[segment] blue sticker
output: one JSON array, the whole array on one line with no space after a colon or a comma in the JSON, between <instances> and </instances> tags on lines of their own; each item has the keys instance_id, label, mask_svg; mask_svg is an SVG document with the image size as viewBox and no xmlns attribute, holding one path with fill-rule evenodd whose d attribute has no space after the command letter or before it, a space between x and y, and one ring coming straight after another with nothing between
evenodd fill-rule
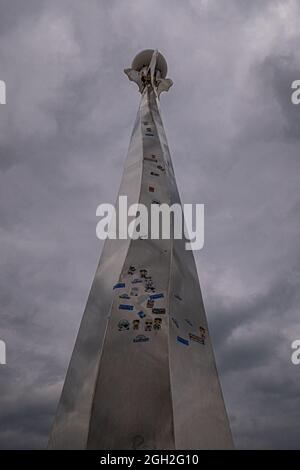
<instances>
[{"instance_id":1,"label":"blue sticker","mask_svg":"<svg viewBox=\"0 0 300 470\"><path fill-rule=\"evenodd\" d=\"M147 315L142 311L140 311L139 310L138 315L140 318L143 318Z\"/></svg>"},{"instance_id":2,"label":"blue sticker","mask_svg":"<svg viewBox=\"0 0 300 470\"><path fill-rule=\"evenodd\" d=\"M120 304L119 307L119 309L126 310L133 310L134 307L131 305Z\"/></svg>"},{"instance_id":3,"label":"blue sticker","mask_svg":"<svg viewBox=\"0 0 300 470\"><path fill-rule=\"evenodd\" d=\"M164 294L162 293L158 293L160 294L156 294L150 295L150 299L152 300L162 298L164 297Z\"/></svg>"},{"instance_id":4,"label":"blue sticker","mask_svg":"<svg viewBox=\"0 0 300 470\"><path fill-rule=\"evenodd\" d=\"M149 341L149 337L147 337L143 335L137 335L133 340L133 342L137 343L140 342L145 342Z\"/></svg>"},{"instance_id":5,"label":"blue sticker","mask_svg":"<svg viewBox=\"0 0 300 470\"><path fill-rule=\"evenodd\" d=\"M189 341L179 336L177 336L177 341L185 345L189 345Z\"/></svg>"},{"instance_id":6,"label":"blue sticker","mask_svg":"<svg viewBox=\"0 0 300 470\"><path fill-rule=\"evenodd\" d=\"M132 282L132 284L142 283L142 279L134 279Z\"/></svg>"},{"instance_id":7,"label":"blue sticker","mask_svg":"<svg viewBox=\"0 0 300 470\"><path fill-rule=\"evenodd\" d=\"M118 284L114 285L113 289L122 288L126 287L125 286L125 283L116 283Z\"/></svg>"}]
</instances>

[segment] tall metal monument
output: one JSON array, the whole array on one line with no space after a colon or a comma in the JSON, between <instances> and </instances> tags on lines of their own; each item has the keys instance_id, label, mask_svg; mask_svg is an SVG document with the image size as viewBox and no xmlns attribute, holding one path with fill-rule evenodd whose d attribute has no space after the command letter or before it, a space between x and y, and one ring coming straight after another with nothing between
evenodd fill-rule
<instances>
[{"instance_id":1,"label":"tall metal monument","mask_svg":"<svg viewBox=\"0 0 300 470\"><path fill-rule=\"evenodd\" d=\"M49 449L232 449L232 438L217 373L193 252L185 249L185 239L175 239L171 229L171 239L152 239L142 236L137 239L120 238L106 240L88 299L65 381L49 443ZM152 204L181 204L166 137L159 109L159 95L170 88L172 81L167 78L167 63L159 51L145 50L136 56L130 69L124 70L130 79L138 84L141 99L132 135L119 193L128 197L128 204L141 203L150 208Z\"/></svg>"}]
</instances>

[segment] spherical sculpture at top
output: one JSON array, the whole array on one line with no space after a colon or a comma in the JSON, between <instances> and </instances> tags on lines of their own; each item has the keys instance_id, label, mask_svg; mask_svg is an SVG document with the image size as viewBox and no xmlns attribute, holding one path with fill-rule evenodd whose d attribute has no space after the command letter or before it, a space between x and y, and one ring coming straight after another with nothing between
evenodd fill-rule
<instances>
[{"instance_id":1,"label":"spherical sculpture at top","mask_svg":"<svg viewBox=\"0 0 300 470\"><path fill-rule=\"evenodd\" d=\"M149 66L154 50L152 49L147 49L137 54L132 63L132 69L139 71L145 66ZM159 52L158 53L156 67L160 72L162 78L165 78L167 74L167 63L163 55Z\"/></svg>"}]
</instances>

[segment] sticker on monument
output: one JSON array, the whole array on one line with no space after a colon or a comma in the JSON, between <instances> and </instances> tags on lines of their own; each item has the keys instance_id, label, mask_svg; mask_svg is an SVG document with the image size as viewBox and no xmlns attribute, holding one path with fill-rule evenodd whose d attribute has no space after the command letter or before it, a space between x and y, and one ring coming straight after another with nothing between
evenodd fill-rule
<instances>
[{"instance_id":1,"label":"sticker on monument","mask_svg":"<svg viewBox=\"0 0 300 470\"><path fill-rule=\"evenodd\" d=\"M145 331L152 331L152 327L153 321L151 320L145 320Z\"/></svg>"},{"instance_id":2,"label":"sticker on monument","mask_svg":"<svg viewBox=\"0 0 300 470\"><path fill-rule=\"evenodd\" d=\"M133 281L132 279L132 284L142 283L142 279L134 279Z\"/></svg>"},{"instance_id":3,"label":"sticker on monument","mask_svg":"<svg viewBox=\"0 0 300 470\"><path fill-rule=\"evenodd\" d=\"M161 299L159 298L164 298L164 294L162 293L158 293L156 294L150 295L150 300Z\"/></svg>"},{"instance_id":4,"label":"sticker on monument","mask_svg":"<svg viewBox=\"0 0 300 470\"><path fill-rule=\"evenodd\" d=\"M204 339L206 338L206 329L204 327L200 326L199 328L200 332L200 336Z\"/></svg>"},{"instance_id":5,"label":"sticker on monument","mask_svg":"<svg viewBox=\"0 0 300 470\"><path fill-rule=\"evenodd\" d=\"M161 329L162 319L160 318L155 318L153 324L153 330L159 330Z\"/></svg>"},{"instance_id":6,"label":"sticker on monument","mask_svg":"<svg viewBox=\"0 0 300 470\"><path fill-rule=\"evenodd\" d=\"M152 313L157 315L161 315L166 313L166 309L164 308L153 308L152 311Z\"/></svg>"},{"instance_id":7,"label":"sticker on monument","mask_svg":"<svg viewBox=\"0 0 300 470\"><path fill-rule=\"evenodd\" d=\"M199 336L189 333L189 336L190 340L200 343L204 345L205 344L204 339L199 337Z\"/></svg>"},{"instance_id":8,"label":"sticker on monument","mask_svg":"<svg viewBox=\"0 0 300 470\"><path fill-rule=\"evenodd\" d=\"M152 300L148 300L147 303L146 308L148 308L152 309L154 306L154 301Z\"/></svg>"},{"instance_id":9,"label":"sticker on monument","mask_svg":"<svg viewBox=\"0 0 300 470\"><path fill-rule=\"evenodd\" d=\"M200 336L203 341L203 344L205 344L206 334L206 329L204 327L200 326L199 328L200 332Z\"/></svg>"},{"instance_id":10,"label":"sticker on monument","mask_svg":"<svg viewBox=\"0 0 300 470\"><path fill-rule=\"evenodd\" d=\"M128 331L130 327L130 326L129 322L125 319L119 321L118 326L119 331Z\"/></svg>"},{"instance_id":11,"label":"sticker on monument","mask_svg":"<svg viewBox=\"0 0 300 470\"><path fill-rule=\"evenodd\" d=\"M177 328L179 328L179 324L177 320L173 317L172 316L172 321L173 321Z\"/></svg>"},{"instance_id":12,"label":"sticker on monument","mask_svg":"<svg viewBox=\"0 0 300 470\"><path fill-rule=\"evenodd\" d=\"M133 266L130 266L127 273L130 275L132 275L136 270L137 269Z\"/></svg>"},{"instance_id":13,"label":"sticker on monument","mask_svg":"<svg viewBox=\"0 0 300 470\"><path fill-rule=\"evenodd\" d=\"M174 297L178 300L182 301L182 297L177 294L174 294Z\"/></svg>"},{"instance_id":14,"label":"sticker on monument","mask_svg":"<svg viewBox=\"0 0 300 470\"><path fill-rule=\"evenodd\" d=\"M124 299L128 299L126 300L130 299L130 296L128 294L124 293L124 294L119 295L119 298Z\"/></svg>"},{"instance_id":15,"label":"sticker on monument","mask_svg":"<svg viewBox=\"0 0 300 470\"><path fill-rule=\"evenodd\" d=\"M156 165L158 166L156 167L162 171L165 171L164 167L160 165Z\"/></svg>"},{"instance_id":16,"label":"sticker on monument","mask_svg":"<svg viewBox=\"0 0 300 470\"><path fill-rule=\"evenodd\" d=\"M188 319L185 319L186 323L187 323L191 326L193 327L193 323Z\"/></svg>"},{"instance_id":17,"label":"sticker on monument","mask_svg":"<svg viewBox=\"0 0 300 470\"><path fill-rule=\"evenodd\" d=\"M149 337L147 337L143 335L137 335L133 340L134 343L145 342L149 341Z\"/></svg>"},{"instance_id":18,"label":"sticker on monument","mask_svg":"<svg viewBox=\"0 0 300 470\"><path fill-rule=\"evenodd\" d=\"M141 278L145 278L147 274L147 270L145 269L141 269L140 272Z\"/></svg>"},{"instance_id":19,"label":"sticker on monument","mask_svg":"<svg viewBox=\"0 0 300 470\"><path fill-rule=\"evenodd\" d=\"M114 289L125 288L125 283L118 283L114 285L113 288Z\"/></svg>"},{"instance_id":20,"label":"sticker on monument","mask_svg":"<svg viewBox=\"0 0 300 470\"><path fill-rule=\"evenodd\" d=\"M143 318L147 315L142 311L140 311L137 313L140 318Z\"/></svg>"},{"instance_id":21,"label":"sticker on monument","mask_svg":"<svg viewBox=\"0 0 300 470\"><path fill-rule=\"evenodd\" d=\"M155 288L152 286L146 286L145 288L145 292L155 292Z\"/></svg>"},{"instance_id":22,"label":"sticker on monument","mask_svg":"<svg viewBox=\"0 0 300 470\"><path fill-rule=\"evenodd\" d=\"M133 330L138 330L139 328L139 326L140 320L136 319L135 320L134 319L132 323L133 325Z\"/></svg>"},{"instance_id":23,"label":"sticker on monument","mask_svg":"<svg viewBox=\"0 0 300 470\"><path fill-rule=\"evenodd\" d=\"M154 159L148 156L145 156L144 159L146 161L155 162L153 163L158 163L157 159L154 158Z\"/></svg>"},{"instance_id":24,"label":"sticker on monument","mask_svg":"<svg viewBox=\"0 0 300 470\"><path fill-rule=\"evenodd\" d=\"M130 310L132 311L134 307L131 305L120 304L119 307L119 309L124 310Z\"/></svg>"},{"instance_id":25,"label":"sticker on monument","mask_svg":"<svg viewBox=\"0 0 300 470\"><path fill-rule=\"evenodd\" d=\"M179 336L177 336L177 341L185 345L189 345L189 341Z\"/></svg>"}]
</instances>

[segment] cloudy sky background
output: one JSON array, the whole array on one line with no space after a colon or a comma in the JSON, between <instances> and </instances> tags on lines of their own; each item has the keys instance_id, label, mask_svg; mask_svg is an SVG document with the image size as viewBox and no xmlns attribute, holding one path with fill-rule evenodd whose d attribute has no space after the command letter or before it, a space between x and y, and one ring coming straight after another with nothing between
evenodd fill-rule
<instances>
[{"instance_id":1,"label":"cloudy sky background","mask_svg":"<svg viewBox=\"0 0 300 470\"><path fill-rule=\"evenodd\" d=\"M7 105L0 105L0 337L7 345L7 366L0 366L0 448L44 448L57 404L68 364L102 246L95 234L97 204L115 201L139 99L136 87L122 72L141 49L158 47L167 59L174 86L162 99L163 116L182 201L206 204L205 248L195 254L221 381L237 448L300 448L300 368L291 364L291 342L300 337L299 196L300 107L291 104L291 81L300 78L300 3L296 0L191 0L187 1L163 0L80 0L0 0L0 78L7 83Z\"/></svg>"}]
</instances>

